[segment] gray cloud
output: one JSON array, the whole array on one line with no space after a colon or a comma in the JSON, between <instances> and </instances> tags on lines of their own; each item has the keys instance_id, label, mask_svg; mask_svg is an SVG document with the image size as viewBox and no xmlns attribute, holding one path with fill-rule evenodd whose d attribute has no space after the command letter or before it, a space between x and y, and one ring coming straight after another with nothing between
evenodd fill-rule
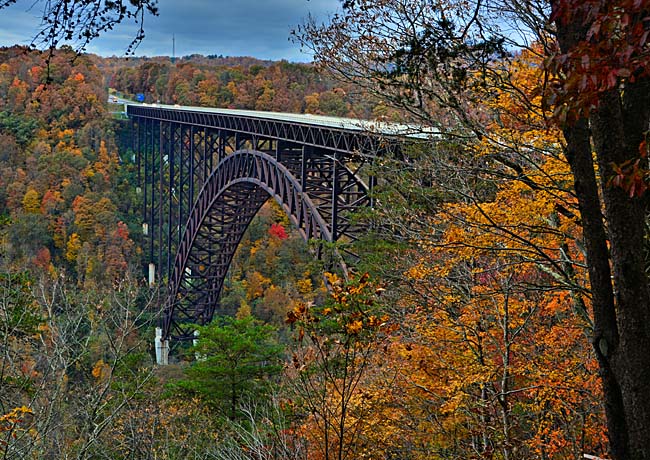
<instances>
[{"instance_id":1,"label":"gray cloud","mask_svg":"<svg viewBox=\"0 0 650 460\"><path fill-rule=\"evenodd\" d=\"M310 61L310 56L301 52L298 44L289 41L290 32L300 24L309 14L324 19L340 7L340 0L159 0L160 13L159 17L146 17L145 22L146 38L135 53L139 56L172 55L172 34L175 38L177 56L192 54L218 54L234 56L246 55L266 59L286 59L292 61ZM38 3L30 10L33 0L24 0L0 12L0 45L28 44L38 30L40 7ZM91 43L87 51L103 55L123 55L137 28L132 24L124 24Z\"/></svg>"}]
</instances>

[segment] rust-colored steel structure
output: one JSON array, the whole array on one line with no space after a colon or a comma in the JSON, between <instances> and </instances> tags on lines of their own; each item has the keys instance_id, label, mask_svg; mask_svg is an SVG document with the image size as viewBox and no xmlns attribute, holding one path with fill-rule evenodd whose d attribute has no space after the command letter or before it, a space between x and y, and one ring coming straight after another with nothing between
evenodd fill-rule
<instances>
[{"instance_id":1,"label":"rust-colored steel structure","mask_svg":"<svg viewBox=\"0 0 650 460\"><path fill-rule=\"evenodd\" d=\"M194 338L190 324L206 324L219 307L219 298L228 269L236 249L249 223L264 203L272 197L279 203L306 240L354 242L366 229L351 220L352 211L372 205L370 194L375 179L363 169L370 159L381 155L388 149L397 148L396 136L370 132L349 120L257 112L129 104L126 109L134 130L134 149L137 154L138 178L143 197L144 226L149 260L154 265L156 282L167 284L162 324L162 339L186 340Z\"/></svg>"}]
</instances>

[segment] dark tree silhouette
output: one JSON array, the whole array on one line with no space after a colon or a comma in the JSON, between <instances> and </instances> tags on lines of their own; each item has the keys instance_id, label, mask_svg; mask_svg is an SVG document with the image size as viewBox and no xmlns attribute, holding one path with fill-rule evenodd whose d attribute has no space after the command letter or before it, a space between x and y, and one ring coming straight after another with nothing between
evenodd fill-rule
<instances>
[{"instance_id":1,"label":"dark tree silhouette","mask_svg":"<svg viewBox=\"0 0 650 460\"><path fill-rule=\"evenodd\" d=\"M29 3L31 8L42 7L41 23L32 41L32 46L52 50L66 43L72 43L76 51L83 51L90 42L102 34L113 29L117 25L125 21L132 21L138 25L137 31L127 49L126 54L132 53L144 37L144 19L148 14L157 15L158 11L157 0L37 0ZM0 0L0 10L20 3L19 0Z\"/></svg>"}]
</instances>

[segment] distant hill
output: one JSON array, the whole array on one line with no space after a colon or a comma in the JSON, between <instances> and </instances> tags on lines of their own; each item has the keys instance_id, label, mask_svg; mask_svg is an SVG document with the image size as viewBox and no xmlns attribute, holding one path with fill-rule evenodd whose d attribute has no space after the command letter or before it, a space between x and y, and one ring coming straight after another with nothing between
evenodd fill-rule
<instances>
[{"instance_id":1,"label":"distant hill","mask_svg":"<svg viewBox=\"0 0 650 460\"><path fill-rule=\"evenodd\" d=\"M236 67L249 68L253 66L260 66L267 67L272 65L275 61L267 60L263 60L248 56L234 56L212 55L205 56L198 54L189 55L175 58L174 63L186 63L190 62L200 66L207 66ZM104 71L124 67L133 68L138 67L146 63L172 64L172 57L168 56L136 57L103 57L96 55L89 55L97 67Z\"/></svg>"},{"instance_id":2,"label":"distant hill","mask_svg":"<svg viewBox=\"0 0 650 460\"><path fill-rule=\"evenodd\" d=\"M369 100L354 89L319 73L312 64L262 60L251 57L234 57L191 55L172 61L170 57L127 58L91 56L92 60L104 75L106 85L127 97L133 97L138 93L144 94L146 102L156 102L186 105L317 114L361 118L375 118L378 113L385 116L382 112L376 110L377 103Z\"/></svg>"}]
</instances>

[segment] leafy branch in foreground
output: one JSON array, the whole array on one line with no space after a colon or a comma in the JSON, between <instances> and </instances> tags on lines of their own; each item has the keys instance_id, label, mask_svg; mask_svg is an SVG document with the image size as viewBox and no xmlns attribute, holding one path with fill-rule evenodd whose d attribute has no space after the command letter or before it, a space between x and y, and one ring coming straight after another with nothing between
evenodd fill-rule
<instances>
[{"instance_id":1,"label":"leafy branch in foreground","mask_svg":"<svg viewBox=\"0 0 650 460\"><path fill-rule=\"evenodd\" d=\"M328 274L331 300L324 306L300 305L288 313L286 322L296 329L297 346L287 370L288 383L295 396L296 410L305 414L302 429L310 452L318 452L324 460L336 459L357 458L361 447L358 442L362 433L367 427L369 415L372 411L372 405L364 390L364 380L371 366L371 359L382 347L386 329L385 318L379 318L376 296L382 290L371 282L367 274L346 283L335 275Z\"/></svg>"},{"instance_id":2,"label":"leafy branch in foreground","mask_svg":"<svg viewBox=\"0 0 650 460\"><path fill-rule=\"evenodd\" d=\"M52 51L65 43L74 43L76 51L83 51L92 40L109 31L125 21L131 21L138 25L135 36L127 48L126 54L131 54L137 47L144 37L144 19L147 14L158 15L158 0L66 0L46 1L38 0L30 6L42 5L41 22L39 29L32 42L33 46L42 47ZM0 4L0 10L20 2L16 0L2 0Z\"/></svg>"}]
</instances>

